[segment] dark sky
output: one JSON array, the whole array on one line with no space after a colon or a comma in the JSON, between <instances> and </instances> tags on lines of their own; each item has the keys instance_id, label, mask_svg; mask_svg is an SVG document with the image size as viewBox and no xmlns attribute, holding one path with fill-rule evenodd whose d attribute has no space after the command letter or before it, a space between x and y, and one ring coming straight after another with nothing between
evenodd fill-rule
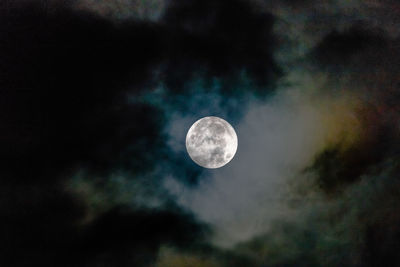
<instances>
[{"instance_id":1,"label":"dark sky","mask_svg":"<svg viewBox=\"0 0 400 267\"><path fill-rule=\"evenodd\" d=\"M400 266L400 107L400 4L395 0L279 1L249 0L98 0L23 0L19 1L1 0L0 8L0 266L167 267L239 267L336 266L363 267ZM204 169L192 162L185 149L185 136L190 126L202 116L218 116L230 122L237 132L239 145L235 158L226 166L214 170Z\"/></svg>"}]
</instances>

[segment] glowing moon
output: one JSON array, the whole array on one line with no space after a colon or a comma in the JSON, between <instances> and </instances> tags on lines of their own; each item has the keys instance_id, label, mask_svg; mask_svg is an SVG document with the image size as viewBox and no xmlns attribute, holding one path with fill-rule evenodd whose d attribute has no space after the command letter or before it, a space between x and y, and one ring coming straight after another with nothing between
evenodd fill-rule
<instances>
[{"instance_id":1,"label":"glowing moon","mask_svg":"<svg viewBox=\"0 0 400 267\"><path fill-rule=\"evenodd\" d=\"M232 160L237 150L238 142L236 133L232 126L226 121L218 117L214 117L205 117L195 122L190 128L186 137L186 146L189 156L194 162L203 167L213 169L222 167Z\"/></svg>"}]
</instances>

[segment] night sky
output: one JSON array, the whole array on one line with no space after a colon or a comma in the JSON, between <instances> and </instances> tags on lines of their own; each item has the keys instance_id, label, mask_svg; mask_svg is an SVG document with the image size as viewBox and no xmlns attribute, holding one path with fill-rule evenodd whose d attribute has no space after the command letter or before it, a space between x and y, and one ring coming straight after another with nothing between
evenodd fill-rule
<instances>
[{"instance_id":1,"label":"night sky","mask_svg":"<svg viewBox=\"0 0 400 267\"><path fill-rule=\"evenodd\" d=\"M292 0L18 0L0 0L0 266L83 267L351 267L400 266L400 3L395 0ZM228 121L236 130L239 146L234 159L220 169L205 169L195 164L188 155L185 146L185 134L195 121L204 116L218 116Z\"/></svg>"}]
</instances>

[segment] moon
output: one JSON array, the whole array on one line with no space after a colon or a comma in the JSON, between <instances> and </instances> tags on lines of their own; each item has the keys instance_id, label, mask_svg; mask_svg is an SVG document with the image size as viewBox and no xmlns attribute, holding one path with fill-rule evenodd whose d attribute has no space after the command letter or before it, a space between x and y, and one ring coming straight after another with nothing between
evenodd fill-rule
<instances>
[{"instance_id":1,"label":"moon","mask_svg":"<svg viewBox=\"0 0 400 267\"><path fill-rule=\"evenodd\" d=\"M213 169L222 167L232 160L237 150L238 142L236 133L233 127L226 121L218 117L209 116L200 119L191 126L186 136L186 148L189 155L192 160L199 165L205 168Z\"/></svg>"}]
</instances>

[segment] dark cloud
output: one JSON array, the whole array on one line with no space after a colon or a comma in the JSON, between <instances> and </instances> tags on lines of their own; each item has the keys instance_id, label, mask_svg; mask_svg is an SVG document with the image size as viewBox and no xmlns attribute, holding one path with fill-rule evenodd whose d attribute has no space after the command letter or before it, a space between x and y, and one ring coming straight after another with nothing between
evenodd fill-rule
<instances>
[{"instance_id":1,"label":"dark cloud","mask_svg":"<svg viewBox=\"0 0 400 267\"><path fill-rule=\"evenodd\" d=\"M318 155L312 165L306 171L316 172L319 178L317 182L321 189L330 195L340 192L348 185L360 180L365 175L374 167L397 153L399 144L396 137L398 130L392 125L387 125L375 121L377 129L373 132L365 132L368 136L351 146L344 148L339 144L329 147ZM371 120L364 122L368 124L371 123Z\"/></svg>"},{"instance_id":2,"label":"dark cloud","mask_svg":"<svg viewBox=\"0 0 400 267\"><path fill-rule=\"evenodd\" d=\"M369 48L380 49L386 46L385 36L378 29L372 30L361 25L354 25L351 29L341 32L334 30L324 37L320 43L314 48L313 54L317 61L320 65L335 68L345 67L347 64L351 63L354 57L365 52Z\"/></svg>"},{"instance_id":3,"label":"dark cloud","mask_svg":"<svg viewBox=\"0 0 400 267\"><path fill-rule=\"evenodd\" d=\"M141 101L139 96L164 82L169 93L180 93L184 83L199 75L210 80L215 76L226 80L244 71L261 84L271 83L280 72L272 59L273 39L271 32L273 16L258 13L243 1L228 2L221 1L212 6L199 1L191 3L174 2L159 22L130 19L123 21L110 21L93 13L75 10L69 3L52 3L29 1L17 3L5 1L0 12L0 36L1 139L1 203L2 223L1 257L4 266L111 266L146 266L155 260L160 246L164 244L184 250L193 250L207 238L208 228L180 208L170 204L156 208L129 206L125 208L111 199L106 210L95 214L87 221L91 211L84 199L68 191L65 186L80 169L84 169L91 182L96 180L98 188L105 187L113 173L123 171L129 181L144 180L141 176L150 177L147 187L154 187L154 191L162 191L161 173L151 174L157 167L169 161L170 166L182 165L183 156L169 153L163 133L167 118L160 107ZM174 172L190 183L199 176L199 169L188 163L187 167L176 170L167 166L165 170ZM233 94L229 86L225 86L226 95ZM164 203L173 203L166 193Z\"/></svg>"},{"instance_id":4,"label":"dark cloud","mask_svg":"<svg viewBox=\"0 0 400 267\"><path fill-rule=\"evenodd\" d=\"M399 90L398 78L394 74L399 67L393 61L397 61L398 41L386 35L379 29L365 25L357 25L341 33L335 30L324 37L311 53L311 57L316 70L320 68L329 73L332 82L328 90L333 94L345 91L358 94L355 101L362 100L362 106L357 108L356 115L362 126L362 132L353 145L345 148L340 143L329 147L318 155L310 169L317 172L319 178L318 182L320 187L328 193L333 193L345 186L359 180L377 165L397 154L399 150L399 142L397 137L399 129L396 121L399 117L398 109L393 107L393 103L398 101L395 92ZM342 79L344 74L347 79Z\"/></svg>"},{"instance_id":5,"label":"dark cloud","mask_svg":"<svg viewBox=\"0 0 400 267\"><path fill-rule=\"evenodd\" d=\"M14 8L3 9L2 18L2 58L1 62L4 124L3 144L4 159L23 156L30 162L41 161L57 168L68 165L85 157L92 158L97 144L109 143L112 138L114 153L119 153L118 149L125 141L120 139L114 131L130 131L116 128L126 126L129 117L133 126L138 119L144 124L162 124L162 117L153 116L157 111L149 107L126 107L123 98L125 92L133 93L152 86L152 75L157 65L168 66L161 74L173 92L181 87L173 84L190 79L193 75L206 69L211 71L210 76L235 75L244 69L261 80L274 75L276 67L272 59L271 51L273 39L270 33L273 20L270 16L259 14L244 3L238 1L229 4L229 11L223 2L210 6L203 3L175 3L166 13L163 24L131 21L115 24L89 13L73 11L66 7L47 12L39 5L31 4L27 6L14 4ZM204 24L204 17L209 16L208 10L214 10L209 22ZM147 131L142 126L131 130ZM31 167L44 165L36 163ZM188 16L192 12L197 16Z\"/></svg>"},{"instance_id":6,"label":"dark cloud","mask_svg":"<svg viewBox=\"0 0 400 267\"><path fill-rule=\"evenodd\" d=\"M3 219L0 226L3 239L1 246L2 256L1 263L5 266L29 266L38 264L42 266L123 266L146 266L155 260L160 244L165 244L186 250L193 250L201 246L209 232L205 226L198 223L189 215L177 210L170 209L169 211L157 210L134 210L123 207L116 207L97 218L88 225L79 223L85 211L74 199L55 188L47 188L47 193L29 188L20 187L18 194L24 194L24 197L17 197L7 194L3 197L16 202L12 204L14 209L2 210ZM27 203L20 203L23 198Z\"/></svg>"},{"instance_id":7,"label":"dark cloud","mask_svg":"<svg viewBox=\"0 0 400 267\"><path fill-rule=\"evenodd\" d=\"M364 177L362 182L354 184L339 200L326 203L315 203L307 208L302 219L297 219L293 221L276 221L266 235L259 236L252 241L240 245L236 248L236 252L246 255L254 260L254 266L372 266L379 266L383 263L394 266L399 264L399 257L393 252L399 248L398 238L399 230L397 226L399 221L398 207L392 205L399 201L397 192L399 188L398 173L398 163L387 161L378 165Z\"/></svg>"},{"instance_id":8,"label":"dark cloud","mask_svg":"<svg viewBox=\"0 0 400 267\"><path fill-rule=\"evenodd\" d=\"M313 71L327 75L327 84L324 88L331 98L339 94L350 94L356 107L355 115L361 126L360 132L354 142L350 145L339 142L328 146L318 154L306 172L315 176L314 185L307 191L312 195L319 191L325 202L316 201L317 205L309 209L311 213L303 226L297 222L288 224L286 229L276 229L268 235L253 242L254 247L260 244L260 248L284 246L287 250L296 251L294 258L278 257L278 264L274 266L289 262L302 266L364 266L399 265L399 259L392 250L398 249L398 226L397 205L398 178L399 128L398 124L399 110L392 105L398 101L397 94L399 87L397 75L398 65L394 63L398 60L398 40L374 25L355 23L354 27L344 30L333 30L321 39L309 55ZM295 240L294 243L275 244L281 240ZM300 240L301 246L295 243Z\"/></svg>"},{"instance_id":9,"label":"dark cloud","mask_svg":"<svg viewBox=\"0 0 400 267\"><path fill-rule=\"evenodd\" d=\"M168 1L155 16L134 6L139 1L119 1L128 11L118 18L118 5L83 1L2 1L0 9L0 148L0 216L0 266L160 266L172 262L178 267L186 261L207 266L398 266L399 241L398 181L399 129L399 42L395 30L381 23L395 17L396 9L386 18L370 17L372 1L358 2L332 1L319 5L314 1L284 1L264 5L259 1L221 0L217 1L183 0ZM229 119L238 131L239 149L231 167L211 173L195 165L189 158L179 142L194 119L208 114ZM231 246L223 249L217 246L224 242Z\"/></svg>"},{"instance_id":10,"label":"dark cloud","mask_svg":"<svg viewBox=\"0 0 400 267\"><path fill-rule=\"evenodd\" d=\"M99 148L98 144L114 138L113 145L114 152L108 151L103 153L118 153L124 141L117 131L130 131L116 128L122 125L128 114L132 114L132 124L137 120L144 120L140 128L143 131L135 134L143 136L143 132L151 128L150 124L156 123L157 119L152 119L150 108L145 106L129 108L122 106L121 95L125 89L138 90L149 75L149 69L145 66L159 57L153 45L158 43L156 34L145 25L134 24L117 29L111 23L87 14L76 14L68 9L47 15L35 5L17 8L14 14L3 10L2 27L2 54L6 57L1 61L2 77L2 95L5 133L2 137L3 156L6 167L15 167L15 171L21 170L14 163L26 166L27 175L18 175L18 179L33 175L41 168L49 169L53 180L56 171L61 170L76 162L92 157Z\"/></svg>"},{"instance_id":11,"label":"dark cloud","mask_svg":"<svg viewBox=\"0 0 400 267\"><path fill-rule=\"evenodd\" d=\"M0 224L1 234L3 237L0 247L1 259L0 261L3 266L30 266L33 264L41 264L45 266L59 265L60 259L67 259L79 232L77 226L85 212L84 208L81 203L64 192L57 185L51 184L42 184L28 185L24 184L17 187L4 184L2 180L1 214L3 219Z\"/></svg>"},{"instance_id":12,"label":"dark cloud","mask_svg":"<svg viewBox=\"0 0 400 267\"><path fill-rule=\"evenodd\" d=\"M238 0L230 1L225 0L209 2L195 0L185 1L173 1L168 8L162 21L171 32L170 38L172 39L171 56L165 70L166 74L166 84L173 90L180 90L185 80L192 77L199 72L211 77L219 76L223 77L240 75L241 71L247 71L252 78L263 85L272 83L280 74L280 70L273 60L272 51L276 44L274 36L272 35L273 17L267 13L260 12L246 2ZM224 89L229 91L229 86Z\"/></svg>"},{"instance_id":13,"label":"dark cloud","mask_svg":"<svg viewBox=\"0 0 400 267\"><path fill-rule=\"evenodd\" d=\"M184 214L180 211L169 211L141 210L133 211L129 209L117 208L103 215L91 224L80 240L77 240L74 249L78 255L78 260L84 259L87 260L89 266L129 266L133 264L136 266L147 266L155 260L160 244L167 244L185 250L192 250L197 247L201 247L204 240L208 233L207 228L199 224L188 214Z\"/></svg>"}]
</instances>

